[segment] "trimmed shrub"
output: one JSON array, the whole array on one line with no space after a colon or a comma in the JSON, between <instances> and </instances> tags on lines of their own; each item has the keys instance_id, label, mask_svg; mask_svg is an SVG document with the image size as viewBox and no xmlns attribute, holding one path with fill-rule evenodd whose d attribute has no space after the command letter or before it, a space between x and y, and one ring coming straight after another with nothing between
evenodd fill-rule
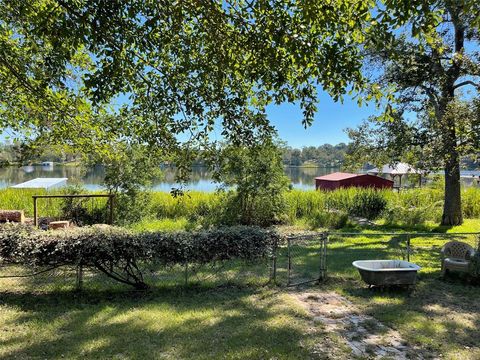
<instances>
[{"instance_id":1,"label":"trimmed shrub","mask_svg":"<svg viewBox=\"0 0 480 360\"><path fill-rule=\"evenodd\" d=\"M63 231L38 231L26 226L7 224L0 227L0 260L5 263L12 263L32 267L86 266L96 270L120 282L142 289L149 288L143 278L142 268L155 264L160 264L166 266L190 263L201 264L234 259L255 260L269 257L279 238L275 232L264 230L257 227L244 227L240 226L195 232L151 232L137 233L121 228L104 225L71 229Z\"/></svg>"}]
</instances>

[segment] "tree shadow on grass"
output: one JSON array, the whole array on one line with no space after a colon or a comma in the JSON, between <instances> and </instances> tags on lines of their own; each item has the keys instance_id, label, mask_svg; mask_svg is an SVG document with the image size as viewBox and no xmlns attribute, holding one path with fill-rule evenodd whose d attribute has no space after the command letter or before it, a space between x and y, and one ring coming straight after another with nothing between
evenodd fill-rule
<instances>
[{"instance_id":1,"label":"tree shadow on grass","mask_svg":"<svg viewBox=\"0 0 480 360\"><path fill-rule=\"evenodd\" d=\"M342 274L356 272L357 270L353 267L352 262L359 260L390 259L401 256L396 248L389 248L387 242L383 241L381 242L369 243L368 246L352 246L348 245L342 246L337 246L328 250L327 263L327 268L329 273L335 273Z\"/></svg>"},{"instance_id":2,"label":"tree shadow on grass","mask_svg":"<svg viewBox=\"0 0 480 360\"><path fill-rule=\"evenodd\" d=\"M471 347L475 354L480 354L478 339L480 335L480 305L477 300L480 296L480 287L468 285L459 278L455 279L441 280L436 276L423 277L417 285L413 293L399 288L392 288L387 290L373 289L368 289L357 281L352 281L344 285L344 291L356 302L360 303L364 312L376 318L392 328L399 330L406 340L413 343L419 347L439 353L453 353Z\"/></svg>"},{"instance_id":3,"label":"tree shadow on grass","mask_svg":"<svg viewBox=\"0 0 480 360\"><path fill-rule=\"evenodd\" d=\"M254 289L242 288L225 288L205 290L194 289L180 290L156 290L145 293L88 291L78 295L70 292L34 293L2 293L0 299L0 306L16 313L3 321L2 328L17 332L13 336L0 337L0 353L5 358L57 358L61 357L72 358L84 356L90 358L133 358L150 359L162 357L169 358L190 358L207 359L228 357L245 358L297 358L308 357L305 349L299 344L308 337L295 323L295 319L301 316L293 309L282 305L274 295L261 297Z\"/></svg>"}]
</instances>

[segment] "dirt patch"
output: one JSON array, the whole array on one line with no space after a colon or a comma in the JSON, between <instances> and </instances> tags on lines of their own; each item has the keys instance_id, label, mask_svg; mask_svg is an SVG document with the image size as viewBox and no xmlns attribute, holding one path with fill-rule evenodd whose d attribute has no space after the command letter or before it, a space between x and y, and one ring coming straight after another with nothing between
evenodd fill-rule
<instances>
[{"instance_id":1,"label":"dirt patch","mask_svg":"<svg viewBox=\"0 0 480 360\"><path fill-rule=\"evenodd\" d=\"M370 316L362 314L355 305L345 298L333 292L305 292L292 294L307 308L312 317L312 321L323 326L325 332L339 335L351 350L352 355L356 358L381 359L436 359L434 355L421 350L408 344L397 331L386 326L374 318Z\"/></svg>"}]
</instances>

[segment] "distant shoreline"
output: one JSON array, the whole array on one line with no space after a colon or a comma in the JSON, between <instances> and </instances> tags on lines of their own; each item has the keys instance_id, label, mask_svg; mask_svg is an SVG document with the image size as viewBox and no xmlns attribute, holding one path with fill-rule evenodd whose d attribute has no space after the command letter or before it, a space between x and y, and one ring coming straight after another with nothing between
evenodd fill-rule
<instances>
[{"instance_id":1,"label":"distant shoreline","mask_svg":"<svg viewBox=\"0 0 480 360\"><path fill-rule=\"evenodd\" d=\"M342 165L338 166L324 166L312 164L302 165L293 165L283 164L284 169L285 168L312 169L336 169L340 170L342 167ZM75 167L79 167L83 164L79 161L72 161L70 162L53 162L53 166ZM42 166L42 163L22 164L11 162L11 163L0 166L0 169L5 168L13 167L34 166L38 166L38 167ZM460 171L466 171L470 172L471 171L475 172L480 171L480 167L475 168L465 168ZM207 168L207 166L198 164L194 164L191 168ZM174 168L175 166L170 164L165 167Z\"/></svg>"},{"instance_id":2,"label":"distant shoreline","mask_svg":"<svg viewBox=\"0 0 480 360\"><path fill-rule=\"evenodd\" d=\"M294 168L312 168L331 169L339 169L342 167L340 166L323 166L311 164L307 165L288 165L284 164L283 166L285 167Z\"/></svg>"}]
</instances>

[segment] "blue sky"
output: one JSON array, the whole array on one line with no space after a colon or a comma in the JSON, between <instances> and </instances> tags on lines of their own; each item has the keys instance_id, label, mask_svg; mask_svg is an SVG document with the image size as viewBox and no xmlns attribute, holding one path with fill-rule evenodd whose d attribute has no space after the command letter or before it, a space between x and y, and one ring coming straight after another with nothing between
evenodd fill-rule
<instances>
[{"instance_id":1,"label":"blue sky","mask_svg":"<svg viewBox=\"0 0 480 360\"><path fill-rule=\"evenodd\" d=\"M379 110L373 105L359 107L355 101L345 96L343 104L339 102L334 102L329 95L324 92L319 91L319 98L318 111L315 117L314 124L306 130L301 123L302 115L300 108L291 104L285 104L278 106L270 106L267 110L267 114L270 121L275 125L282 140L287 141L289 146L300 148L304 146L318 146L325 143L336 144L343 142L348 142L348 138L343 129L349 127L354 127L366 119L371 115L378 114Z\"/></svg>"},{"instance_id":2,"label":"blue sky","mask_svg":"<svg viewBox=\"0 0 480 360\"><path fill-rule=\"evenodd\" d=\"M380 113L373 105L359 107L356 102L350 98L345 97L343 104L339 102L334 102L328 94L319 90L319 99L318 110L313 125L305 129L302 124L302 113L299 107L292 104L284 104L276 106L272 105L267 108L267 115L272 124L276 127L280 138L288 143L289 146L299 148L306 146L319 146L326 143L335 144L342 142L348 142L348 138L343 129L349 127L354 127L371 115ZM5 140L6 133L0 135L0 142ZM213 137L217 138L218 134Z\"/></svg>"}]
</instances>

